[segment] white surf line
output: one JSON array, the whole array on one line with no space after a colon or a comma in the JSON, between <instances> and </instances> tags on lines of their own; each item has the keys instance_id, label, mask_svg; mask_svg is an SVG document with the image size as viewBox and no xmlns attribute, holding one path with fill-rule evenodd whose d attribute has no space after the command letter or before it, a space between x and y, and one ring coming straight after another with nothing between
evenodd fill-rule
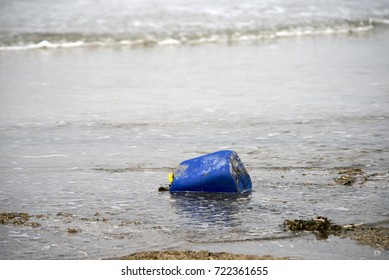
<instances>
[{"instance_id":1,"label":"white surf line","mask_svg":"<svg viewBox=\"0 0 389 280\"><path fill-rule=\"evenodd\" d=\"M63 157L68 157L68 155L60 154L51 154L49 155L39 155L35 156L31 155L10 155L11 157L26 158L32 158L30 159L39 158L37 159L42 158L46 158Z\"/></svg>"}]
</instances>

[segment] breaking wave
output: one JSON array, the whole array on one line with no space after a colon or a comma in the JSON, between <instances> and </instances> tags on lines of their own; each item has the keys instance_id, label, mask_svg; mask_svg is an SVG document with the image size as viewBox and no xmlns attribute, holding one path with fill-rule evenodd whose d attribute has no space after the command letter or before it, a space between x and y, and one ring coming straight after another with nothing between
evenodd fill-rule
<instances>
[{"instance_id":1,"label":"breaking wave","mask_svg":"<svg viewBox=\"0 0 389 280\"><path fill-rule=\"evenodd\" d=\"M346 21L331 23L322 23L303 25L267 27L257 23L244 27L214 28L206 28L202 25L200 29L195 28L179 29L168 31L161 31L161 29L143 31L139 30L134 32L122 33L82 33L70 32L66 33L38 32L28 32L16 34L0 34L0 51L16 51L40 49L76 48L83 47L147 47L169 45L197 45L215 43L223 43L227 44L243 42L251 42L288 37L359 34L368 32L377 27L385 27L389 26L389 19L383 18L371 18L366 20L350 21Z\"/></svg>"}]
</instances>

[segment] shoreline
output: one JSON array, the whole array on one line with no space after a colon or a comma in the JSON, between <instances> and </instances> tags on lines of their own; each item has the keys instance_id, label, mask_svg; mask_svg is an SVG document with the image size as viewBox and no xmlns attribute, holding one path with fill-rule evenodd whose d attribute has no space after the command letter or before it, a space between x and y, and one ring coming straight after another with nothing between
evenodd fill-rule
<instances>
[{"instance_id":1,"label":"shoreline","mask_svg":"<svg viewBox=\"0 0 389 280\"><path fill-rule=\"evenodd\" d=\"M198 251L186 250L182 251L176 250L160 250L156 251L143 251L130 254L115 258L111 258L114 260L278 260L305 259L300 257L291 257L287 256L283 257L276 257L269 255L236 254L225 252L211 252L202 250ZM379 227L361 224L362 225L344 225L342 230L337 229L333 231L325 232L316 229L314 230L305 229L305 231L309 231L316 235L317 239L327 239L328 235L327 234L338 236L342 239L350 238L356 241L360 245L366 245L374 248L389 251L389 228ZM334 225L334 227L342 227L340 226Z\"/></svg>"},{"instance_id":2,"label":"shoreline","mask_svg":"<svg viewBox=\"0 0 389 280\"><path fill-rule=\"evenodd\" d=\"M320 217L320 222L315 218L308 220L286 220L284 225L287 230L292 231L299 231L314 234L318 240L325 240L331 235L346 239L348 238L354 240L361 246L366 245L380 250L389 251L389 228L380 226L381 223L371 224L352 224L340 226L331 224L327 218ZM226 252L212 252L208 250L201 250L197 251L191 250L158 250L154 251L142 251L118 257L110 258L105 258L111 260L274 260L305 259L301 257L290 257L292 256L277 257L269 255L238 254ZM27 213L7 212L0 212L0 224L15 227L30 227L39 230L42 225L36 222L29 219L31 218L48 220L49 216L43 214L31 215ZM69 235L76 235L83 231L76 228L68 227L67 231ZM57 216L64 216L68 218L76 218L76 216L68 213L58 213ZM94 218L93 221L99 221L99 218ZM85 221L85 218L80 218Z\"/></svg>"}]
</instances>

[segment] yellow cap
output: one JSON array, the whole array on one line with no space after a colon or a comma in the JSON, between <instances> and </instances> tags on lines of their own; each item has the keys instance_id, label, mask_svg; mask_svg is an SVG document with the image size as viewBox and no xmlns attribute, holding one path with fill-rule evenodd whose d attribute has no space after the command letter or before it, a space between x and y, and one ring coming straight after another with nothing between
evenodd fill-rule
<instances>
[{"instance_id":1,"label":"yellow cap","mask_svg":"<svg viewBox=\"0 0 389 280\"><path fill-rule=\"evenodd\" d=\"M172 183L174 178L174 173L169 173L168 178L170 183Z\"/></svg>"}]
</instances>

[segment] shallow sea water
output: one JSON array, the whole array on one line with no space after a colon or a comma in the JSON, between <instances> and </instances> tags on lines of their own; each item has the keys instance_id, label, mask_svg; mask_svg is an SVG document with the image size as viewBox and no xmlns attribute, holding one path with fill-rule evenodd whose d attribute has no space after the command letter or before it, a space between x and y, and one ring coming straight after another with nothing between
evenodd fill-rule
<instances>
[{"instance_id":1,"label":"shallow sea water","mask_svg":"<svg viewBox=\"0 0 389 280\"><path fill-rule=\"evenodd\" d=\"M109 258L146 250L176 249L205 250L312 259L389 259L389 252L358 244L352 240L331 236L325 240L320 240L310 233L295 234L283 230L284 219L309 219L316 215L326 216L337 224L360 223L378 223L389 226L389 58L387 52L389 34L386 27L377 27L373 31L357 34L294 37L227 44L221 43L201 45L174 45L151 47L94 47L13 51L0 51L0 211L45 214L40 218L32 218L42 225L37 228L7 225L0 225L0 259L92 259ZM196 195L175 195L157 192L159 184L167 184L167 175L180 161L221 149L231 149L239 154L253 180L253 192L247 197ZM353 186L336 185L339 168L360 167L369 180L359 177ZM69 227L81 230L74 234L67 233Z\"/></svg>"}]
</instances>

